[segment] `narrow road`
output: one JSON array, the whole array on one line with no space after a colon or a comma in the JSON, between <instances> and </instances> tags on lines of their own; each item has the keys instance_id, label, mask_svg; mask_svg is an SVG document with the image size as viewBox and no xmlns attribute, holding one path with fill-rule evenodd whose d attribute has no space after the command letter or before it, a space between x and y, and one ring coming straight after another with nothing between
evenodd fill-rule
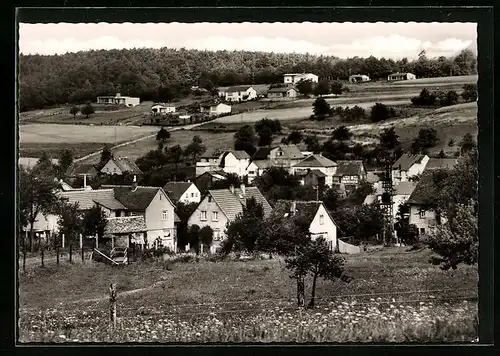
<instances>
[{"instance_id":1,"label":"narrow road","mask_svg":"<svg viewBox=\"0 0 500 356\"><path fill-rule=\"evenodd\" d=\"M156 136L156 133L145 136L136 139L121 143L110 148L111 150L128 145ZM204 121L203 123L199 123L182 126L174 127L167 130L170 132L172 132L180 130L189 130L193 128L201 125L205 123ZM75 162L81 162L98 155L101 154L102 150L100 150L78 158L73 161Z\"/></svg>"}]
</instances>

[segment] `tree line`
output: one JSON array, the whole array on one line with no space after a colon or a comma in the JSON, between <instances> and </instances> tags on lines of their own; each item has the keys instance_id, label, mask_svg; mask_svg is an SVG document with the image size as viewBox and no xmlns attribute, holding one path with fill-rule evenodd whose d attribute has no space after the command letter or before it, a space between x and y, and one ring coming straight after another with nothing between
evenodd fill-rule
<instances>
[{"instance_id":1,"label":"tree line","mask_svg":"<svg viewBox=\"0 0 500 356\"><path fill-rule=\"evenodd\" d=\"M20 55L19 62L19 106L21 111L68 103L77 104L95 100L98 95L113 95L118 92L124 95L140 97L141 100L170 101L190 94L192 85L212 91L215 87L243 84L270 84L283 82L283 74L291 72L311 72L323 79L332 80L347 80L350 74L367 73L372 80L384 79L393 72L411 72L420 77L433 77L476 74L477 58L471 50L464 50L454 57L427 58L424 54L415 60L410 61L405 58L398 60L371 57L342 59L332 56L318 56L306 54L291 54L238 51L207 51L164 48L160 49L135 49L84 51L59 55ZM328 88L335 92L335 88Z\"/></svg>"}]
</instances>

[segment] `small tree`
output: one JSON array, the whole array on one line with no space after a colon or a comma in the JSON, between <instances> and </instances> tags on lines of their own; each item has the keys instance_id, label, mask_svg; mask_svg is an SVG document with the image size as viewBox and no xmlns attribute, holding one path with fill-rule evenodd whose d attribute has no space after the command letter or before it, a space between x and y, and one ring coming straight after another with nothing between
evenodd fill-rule
<instances>
[{"instance_id":1,"label":"small tree","mask_svg":"<svg viewBox=\"0 0 500 356\"><path fill-rule=\"evenodd\" d=\"M307 147L308 152L309 151L311 151L314 153L319 153L321 150L321 146L318 139L316 135L311 135L313 136L306 136L303 140Z\"/></svg>"},{"instance_id":2,"label":"small tree","mask_svg":"<svg viewBox=\"0 0 500 356\"><path fill-rule=\"evenodd\" d=\"M88 103L82 107L81 112L82 114L86 116L86 117L88 120L89 116L95 113L95 110L92 104Z\"/></svg>"},{"instance_id":3,"label":"small tree","mask_svg":"<svg viewBox=\"0 0 500 356\"><path fill-rule=\"evenodd\" d=\"M301 142L303 138L302 132L295 130L288 135L287 140L289 143L293 144L297 144Z\"/></svg>"},{"instance_id":4,"label":"small tree","mask_svg":"<svg viewBox=\"0 0 500 356\"><path fill-rule=\"evenodd\" d=\"M446 105L448 106L457 104L459 96L456 91L451 90L446 93L446 97L445 104Z\"/></svg>"},{"instance_id":5,"label":"small tree","mask_svg":"<svg viewBox=\"0 0 500 356\"><path fill-rule=\"evenodd\" d=\"M411 149L412 153L418 153L433 147L436 146L437 142L439 141L436 130L432 128L423 128L419 130L418 136L414 140L412 144Z\"/></svg>"},{"instance_id":6,"label":"small tree","mask_svg":"<svg viewBox=\"0 0 500 356\"><path fill-rule=\"evenodd\" d=\"M317 96L325 95L330 93L330 86L327 80L320 80L317 84L314 89L314 94Z\"/></svg>"},{"instance_id":7,"label":"small tree","mask_svg":"<svg viewBox=\"0 0 500 356\"><path fill-rule=\"evenodd\" d=\"M460 143L460 149L462 154L465 154L476 148L476 144L471 134L470 133L466 133L463 137Z\"/></svg>"},{"instance_id":8,"label":"small tree","mask_svg":"<svg viewBox=\"0 0 500 356\"><path fill-rule=\"evenodd\" d=\"M59 206L59 216L58 223L60 230L60 232L66 236L69 243L69 261L72 262L72 256L73 246L79 234L83 232L83 216L79 209L78 203L70 204L66 202L62 202Z\"/></svg>"},{"instance_id":9,"label":"small tree","mask_svg":"<svg viewBox=\"0 0 500 356\"><path fill-rule=\"evenodd\" d=\"M87 211L83 214L82 221L82 230L84 235L89 236L96 236L97 234L98 239L102 239L104 235L105 228L107 223L106 215L104 211L100 207L96 205L96 206Z\"/></svg>"},{"instance_id":10,"label":"small tree","mask_svg":"<svg viewBox=\"0 0 500 356\"><path fill-rule=\"evenodd\" d=\"M351 278L344 273L344 259L331 251L325 239L321 237L311 241L307 244L298 247L295 255L285 260L286 268L292 270L293 273L292 278L304 277L308 274L312 277L311 298L309 303L309 307L314 307L315 301L316 285L318 277L333 281L339 279L345 282L350 282Z\"/></svg>"},{"instance_id":11,"label":"small tree","mask_svg":"<svg viewBox=\"0 0 500 356\"><path fill-rule=\"evenodd\" d=\"M203 154L206 150L206 146L202 144L202 139L197 135L195 135L192 140L192 141L186 148L184 152L186 156L191 156L192 161L195 162L198 160L199 156Z\"/></svg>"},{"instance_id":12,"label":"small tree","mask_svg":"<svg viewBox=\"0 0 500 356\"><path fill-rule=\"evenodd\" d=\"M259 140L258 145L261 146L267 146L271 144L273 139L273 133L271 128L267 126L263 126L258 132Z\"/></svg>"},{"instance_id":13,"label":"small tree","mask_svg":"<svg viewBox=\"0 0 500 356\"><path fill-rule=\"evenodd\" d=\"M74 105L70 108L70 114L73 115L74 118L76 118L76 114L77 115L79 111L80 113L80 108Z\"/></svg>"},{"instance_id":14,"label":"small tree","mask_svg":"<svg viewBox=\"0 0 500 356\"><path fill-rule=\"evenodd\" d=\"M102 151L101 152L100 162L99 165L98 165L100 169L111 159L113 158L113 154L112 153L109 145L107 144L105 144Z\"/></svg>"},{"instance_id":15,"label":"small tree","mask_svg":"<svg viewBox=\"0 0 500 356\"><path fill-rule=\"evenodd\" d=\"M329 115L331 111L330 105L328 104L324 98L319 97L314 101L313 106L313 111L314 115L319 117L324 116L322 117Z\"/></svg>"},{"instance_id":16,"label":"small tree","mask_svg":"<svg viewBox=\"0 0 500 356\"><path fill-rule=\"evenodd\" d=\"M244 250L252 253L256 247L257 243L261 238L262 230L262 224L264 217L263 207L253 198L248 199L242 213L238 215L236 219L228 225L226 234L229 241L226 252L230 249L237 251L241 251Z\"/></svg>"},{"instance_id":17,"label":"small tree","mask_svg":"<svg viewBox=\"0 0 500 356\"><path fill-rule=\"evenodd\" d=\"M169 131L168 131L163 127L161 127L157 134L156 139L158 141L164 142L171 137L171 135Z\"/></svg>"},{"instance_id":18,"label":"small tree","mask_svg":"<svg viewBox=\"0 0 500 356\"><path fill-rule=\"evenodd\" d=\"M335 95L337 96L342 94L343 92L343 84L339 81L335 81L331 83L330 88L330 92Z\"/></svg>"},{"instance_id":19,"label":"small tree","mask_svg":"<svg viewBox=\"0 0 500 356\"><path fill-rule=\"evenodd\" d=\"M389 118L390 116L390 112L389 108L385 105L381 103L376 103L371 109L371 111L370 118L372 122L377 122L385 120Z\"/></svg>"},{"instance_id":20,"label":"small tree","mask_svg":"<svg viewBox=\"0 0 500 356\"><path fill-rule=\"evenodd\" d=\"M166 154L168 162L172 163L174 164L175 172L175 176L176 178L179 172L179 166L184 160L184 152L179 144L175 146L168 148L166 148Z\"/></svg>"},{"instance_id":21,"label":"small tree","mask_svg":"<svg viewBox=\"0 0 500 356\"><path fill-rule=\"evenodd\" d=\"M191 225L188 230L188 241L191 246L195 248L196 254L199 254L200 233L200 227L197 225Z\"/></svg>"},{"instance_id":22,"label":"small tree","mask_svg":"<svg viewBox=\"0 0 500 356\"><path fill-rule=\"evenodd\" d=\"M201 228L199 232L199 236L201 243L205 246L210 247L212 243L213 239L213 229L208 225L207 225L202 228Z\"/></svg>"},{"instance_id":23,"label":"small tree","mask_svg":"<svg viewBox=\"0 0 500 356\"><path fill-rule=\"evenodd\" d=\"M256 149L255 144L256 140L255 133L251 125L245 125L239 129L239 131L235 133L234 138L234 150L243 150L247 152L251 157L255 153Z\"/></svg>"},{"instance_id":24,"label":"small tree","mask_svg":"<svg viewBox=\"0 0 500 356\"><path fill-rule=\"evenodd\" d=\"M438 158L446 158L446 155L443 149L441 149L438 155Z\"/></svg>"},{"instance_id":25,"label":"small tree","mask_svg":"<svg viewBox=\"0 0 500 356\"><path fill-rule=\"evenodd\" d=\"M73 163L73 155L72 151L66 149L64 150L63 150L58 160L57 173L59 174L57 174L59 178L63 178L69 168Z\"/></svg>"},{"instance_id":26,"label":"small tree","mask_svg":"<svg viewBox=\"0 0 500 356\"><path fill-rule=\"evenodd\" d=\"M477 84L465 84L463 87L463 89L462 96L464 100L469 101L476 101L478 97L477 88Z\"/></svg>"},{"instance_id":27,"label":"small tree","mask_svg":"<svg viewBox=\"0 0 500 356\"><path fill-rule=\"evenodd\" d=\"M348 127L347 127L343 125L342 126L336 127L332 133L332 138L333 140L344 141L348 141L352 136L352 134Z\"/></svg>"}]
</instances>

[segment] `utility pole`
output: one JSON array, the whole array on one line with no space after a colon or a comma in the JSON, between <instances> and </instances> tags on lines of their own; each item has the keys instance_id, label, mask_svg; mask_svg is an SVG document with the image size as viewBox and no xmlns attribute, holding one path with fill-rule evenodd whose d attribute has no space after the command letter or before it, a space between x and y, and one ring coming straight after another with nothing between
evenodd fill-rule
<instances>
[{"instance_id":1,"label":"utility pole","mask_svg":"<svg viewBox=\"0 0 500 356\"><path fill-rule=\"evenodd\" d=\"M382 201L380 205L384 213L385 220L383 237L383 241L384 245L390 241L393 237L394 228L393 215L393 193L392 170L392 163L394 154L391 151L386 158L385 163L385 171L384 178L382 181L383 194L382 195Z\"/></svg>"}]
</instances>

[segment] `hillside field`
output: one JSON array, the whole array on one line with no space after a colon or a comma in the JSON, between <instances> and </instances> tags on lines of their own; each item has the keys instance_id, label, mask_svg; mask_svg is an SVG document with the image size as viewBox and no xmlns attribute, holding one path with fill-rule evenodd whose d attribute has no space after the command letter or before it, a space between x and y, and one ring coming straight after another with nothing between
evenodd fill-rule
<instances>
[{"instance_id":1,"label":"hillside field","mask_svg":"<svg viewBox=\"0 0 500 356\"><path fill-rule=\"evenodd\" d=\"M93 262L71 265L65 260L59 268L53 262L44 269L32 265L26 274L20 272L20 341L93 341L97 340L118 341L134 340L153 341L213 341L212 327L204 329L218 319L221 334L216 339L226 333L226 338L219 341L294 341L293 335L304 341L370 341L370 338L391 341L403 337L400 331L391 336L392 322L398 320L413 331L407 334L417 338L424 338L437 331L428 327L442 316L455 315L452 321L441 320L440 337L446 340L469 341L476 336L477 312L474 301L467 303L462 300L477 298L478 267L462 266L457 270L443 271L427 262L431 252L425 250L408 252L407 248L373 249L360 255L346 256L346 272L354 278L350 283L318 281L316 307L308 311L298 311L295 305L295 285L281 258L259 260L210 262L201 257L199 262L177 262L165 270L160 263L138 262L124 267L114 267ZM110 283L117 283L118 293L117 299L119 329L111 337L107 327L108 289ZM358 325L354 334L340 332L352 329L352 322ZM302 324L302 320L314 320L320 318L320 323ZM376 310L379 315L374 325L371 315ZM163 323L171 325L170 333L165 329ZM309 298L310 280L305 286ZM284 334L277 332L285 323ZM180 331L191 324L184 334ZM453 323L461 323L459 330ZM323 324L331 325L324 330Z\"/></svg>"}]
</instances>

